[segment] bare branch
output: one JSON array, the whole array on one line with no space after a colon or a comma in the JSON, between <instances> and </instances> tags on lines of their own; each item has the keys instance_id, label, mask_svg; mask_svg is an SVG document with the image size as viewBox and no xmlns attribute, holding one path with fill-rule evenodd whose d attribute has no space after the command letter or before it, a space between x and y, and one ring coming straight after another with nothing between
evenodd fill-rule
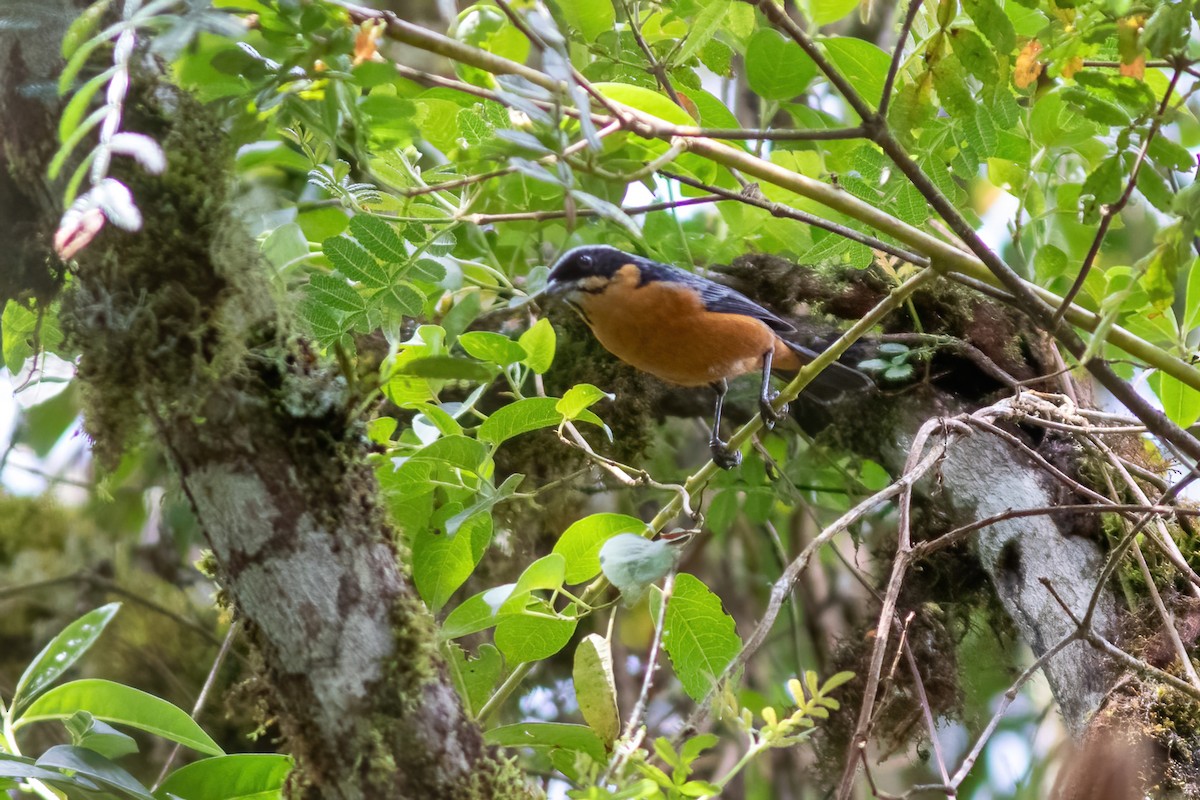
<instances>
[{"instance_id":1,"label":"bare branch","mask_svg":"<svg viewBox=\"0 0 1200 800\"><path fill-rule=\"evenodd\" d=\"M888 73L886 77L878 107L878 114L881 119L886 119L895 82L903 56L903 50L916 17L922 5L922 0L910 0L902 26L898 36Z\"/></svg>"}]
</instances>

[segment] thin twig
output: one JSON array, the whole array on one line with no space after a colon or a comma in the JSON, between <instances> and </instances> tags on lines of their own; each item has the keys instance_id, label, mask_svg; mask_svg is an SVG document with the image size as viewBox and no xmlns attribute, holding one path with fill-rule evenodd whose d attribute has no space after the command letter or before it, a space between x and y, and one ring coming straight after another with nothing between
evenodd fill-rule
<instances>
[{"instance_id":1,"label":"thin twig","mask_svg":"<svg viewBox=\"0 0 1200 800\"><path fill-rule=\"evenodd\" d=\"M1172 77L1149 129L1144 137L1139 151L1133 165L1124 191L1115 203L1103 206L1101 218L1091 245L1078 274L1050 321L1047 331L1053 332L1057 329L1063 317L1085 282L1086 278L1093 266L1113 219L1125 208L1133 193L1138 175L1146 156L1151 142L1162 124L1166 110L1182 72L1177 68Z\"/></svg>"},{"instance_id":2,"label":"thin twig","mask_svg":"<svg viewBox=\"0 0 1200 800\"><path fill-rule=\"evenodd\" d=\"M918 697L919 704L923 715L938 768L944 782L949 783L949 778L936 726L920 673L918 664L910 647L906 641L902 641L902 647L913 681Z\"/></svg>"},{"instance_id":3,"label":"thin twig","mask_svg":"<svg viewBox=\"0 0 1200 800\"><path fill-rule=\"evenodd\" d=\"M699 137L724 140L806 141L834 141L866 138L866 131L862 126L828 129L760 129L738 128L712 128L679 126L672 131L673 135L679 137Z\"/></svg>"},{"instance_id":4,"label":"thin twig","mask_svg":"<svg viewBox=\"0 0 1200 800\"><path fill-rule=\"evenodd\" d=\"M621 0L621 5L632 33L638 46L646 57L650 67L649 72L653 75L660 86L677 106L684 107L683 102L671 83L665 67L657 58L645 40L641 33L639 21L634 15L627 0Z\"/></svg>"},{"instance_id":5,"label":"thin twig","mask_svg":"<svg viewBox=\"0 0 1200 800\"><path fill-rule=\"evenodd\" d=\"M623 735L625 739L631 738L638 727L646 710L650 691L652 687L667 614L667 609L673 590L675 576L672 572L664 580L662 587L662 602L659 619L656 623L650 649L647 655L643 682L639 696L630 715Z\"/></svg>"},{"instance_id":6,"label":"thin twig","mask_svg":"<svg viewBox=\"0 0 1200 800\"><path fill-rule=\"evenodd\" d=\"M454 222L466 222L470 224L479 225L518 221L541 221L564 218L569 215L566 210L551 210L489 214L471 214L455 219L448 218L444 220L425 219L425 223ZM655 211L713 203L726 199L715 194L703 197L688 198L672 201L663 201L641 206L623 208L622 211L628 215L637 215L651 213ZM600 213L593 209L583 208L573 210L573 217L587 217L596 216Z\"/></svg>"},{"instance_id":7,"label":"thin twig","mask_svg":"<svg viewBox=\"0 0 1200 800\"><path fill-rule=\"evenodd\" d=\"M718 186L702 182L688 176L660 169L661 175L689 186L713 193L726 199L733 200L765 210L777 217L794 219L895 256L918 266L929 266L929 259L850 228L785 205L768 200L756 191L735 192Z\"/></svg>"},{"instance_id":8,"label":"thin twig","mask_svg":"<svg viewBox=\"0 0 1200 800\"><path fill-rule=\"evenodd\" d=\"M861 755L865 753L885 656L901 588L911 561L911 533L909 526L912 486L916 478L926 473L946 455L952 433L957 437L965 428L961 421L935 418L928 421L919 429L910 447L903 478L916 477L906 481L901 494L897 550L875 631L875 640L864 685L863 697L855 730L849 744L845 766L837 795L842 799L850 796ZM926 450L926 445L936 430L944 431L942 438Z\"/></svg>"},{"instance_id":9,"label":"thin twig","mask_svg":"<svg viewBox=\"0 0 1200 800\"><path fill-rule=\"evenodd\" d=\"M212 665L191 712L191 717L194 721L203 709L209 694L214 686L221 667L229 652L238 630L238 622L234 621L230 625L215 657ZM181 748L180 744L176 743L164 764L151 790L156 791L161 785L167 776Z\"/></svg>"},{"instance_id":10,"label":"thin twig","mask_svg":"<svg viewBox=\"0 0 1200 800\"><path fill-rule=\"evenodd\" d=\"M903 50L916 17L920 10L923 0L910 0L906 15L897 39L888 73L885 80L878 108L878 117L886 119L894 86L902 59Z\"/></svg>"}]
</instances>

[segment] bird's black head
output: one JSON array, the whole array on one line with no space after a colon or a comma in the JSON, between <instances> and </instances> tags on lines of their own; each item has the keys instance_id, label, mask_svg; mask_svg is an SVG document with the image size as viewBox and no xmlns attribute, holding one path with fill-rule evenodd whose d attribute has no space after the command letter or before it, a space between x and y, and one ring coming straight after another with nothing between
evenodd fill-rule
<instances>
[{"instance_id":1,"label":"bird's black head","mask_svg":"<svg viewBox=\"0 0 1200 800\"><path fill-rule=\"evenodd\" d=\"M582 286L590 282L602 282L610 278L623 266L636 258L616 248L603 245L587 245L574 248L563 255L553 267L548 277L547 290L553 294L565 292Z\"/></svg>"}]
</instances>

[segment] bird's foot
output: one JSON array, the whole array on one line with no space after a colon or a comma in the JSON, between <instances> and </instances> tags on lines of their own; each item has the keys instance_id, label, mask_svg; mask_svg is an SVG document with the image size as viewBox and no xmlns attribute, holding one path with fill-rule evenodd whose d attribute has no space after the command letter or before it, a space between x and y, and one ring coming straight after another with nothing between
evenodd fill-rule
<instances>
[{"instance_id":1,"label":"bird's foot","mask_svg":"<svg viewBox=\"0 0 1200 800\"><path fill-rule=\"evenodd\" d=\"M710 447L713 461L721 468L726 470L730 470L739 466L742 461L742 456L740 452L736 450L730 450L727 443L715 437L710 443Z\"/></svg>"},{"instance_id":2,"label":"bird's foot","mask_svg":"<svg viewBox=\"0 0 1200 800\"><path fill-rule=\"evenodd\" d=\"M786 403L778 409L772 408L772 401L778 396L777 394L770 397L760 398L760 411L764 426L767 430L771 430L777 422L785 417L788 413L788 406Z\"/></svg>"}]
</instances>

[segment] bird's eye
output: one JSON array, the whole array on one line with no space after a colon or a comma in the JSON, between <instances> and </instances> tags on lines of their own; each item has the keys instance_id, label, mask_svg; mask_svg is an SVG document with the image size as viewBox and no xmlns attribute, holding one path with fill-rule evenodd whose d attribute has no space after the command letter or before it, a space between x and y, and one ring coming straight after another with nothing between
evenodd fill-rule
<instances>
[{"instance_id":1,"label":"bird's eye","mask_svg":"<svg viewBox=\"0 0 1200 800\"><path fill-rule=\"evenodd\" d=\"M582 255L579 259L580 265L584 267L589 267L593 264L593 260L592 256L588 255Z\"/></svg>"}]
</instances>

